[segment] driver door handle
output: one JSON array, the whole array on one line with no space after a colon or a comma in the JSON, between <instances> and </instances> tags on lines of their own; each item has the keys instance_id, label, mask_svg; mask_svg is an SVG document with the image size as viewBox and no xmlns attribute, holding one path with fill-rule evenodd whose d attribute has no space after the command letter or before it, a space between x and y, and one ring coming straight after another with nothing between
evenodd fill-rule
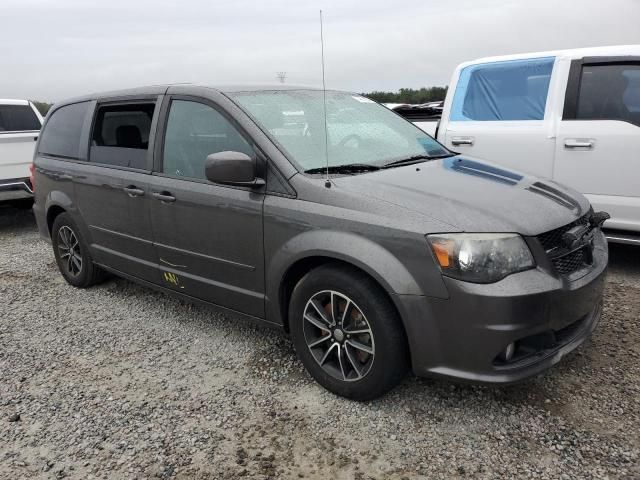
<instances>
[{"instance_id":1,"label":"driver door handle","mask_svg":"<svg viewBox=\"0 0 640 480\"><path fill-rule=\"evenodd\" d=\"M171 203L176 201L176 198L169 192L164 191L162 192L153 192L152 195L155 199L165 202Z\"/></svg>"}]
</instances>

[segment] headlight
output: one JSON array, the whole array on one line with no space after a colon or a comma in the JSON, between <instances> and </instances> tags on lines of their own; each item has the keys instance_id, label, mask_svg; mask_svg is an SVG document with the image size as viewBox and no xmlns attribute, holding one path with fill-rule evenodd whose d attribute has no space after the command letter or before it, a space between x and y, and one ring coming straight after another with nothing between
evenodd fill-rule
<instances>
[{"instance_id":1,"label":"headlight","mask_svg":"<svg viewBox=\"0 0 640 480\"><path fill-rule=\"evenodd\" d=\"M429 242L443 274L451 277L470 282L481 283L491 283L502 279L510 274L529 269L536 265L528 247L520 235L514 234L456 233L454 234L436 234L426 236Z\"/></svg>"}]
</instances>

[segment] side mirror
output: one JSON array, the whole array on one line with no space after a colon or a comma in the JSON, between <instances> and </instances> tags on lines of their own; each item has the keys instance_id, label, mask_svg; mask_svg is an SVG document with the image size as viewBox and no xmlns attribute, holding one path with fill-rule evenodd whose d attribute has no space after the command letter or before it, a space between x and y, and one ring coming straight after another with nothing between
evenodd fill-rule
<instances>
[{"instance_id":1,"label":"side mirror","mask_svg":"<svg viewBox=\"0 0 640 480\"><path fill-rule=\"evenodd\" d=\"M265 184L264 180L257 177L256 161L247 155L243 153L235 151L225 151L208 155L205 164L205 175L208 180L215 183L238 186L246 186L256 188Z\"/></svg>"}]
</instances>

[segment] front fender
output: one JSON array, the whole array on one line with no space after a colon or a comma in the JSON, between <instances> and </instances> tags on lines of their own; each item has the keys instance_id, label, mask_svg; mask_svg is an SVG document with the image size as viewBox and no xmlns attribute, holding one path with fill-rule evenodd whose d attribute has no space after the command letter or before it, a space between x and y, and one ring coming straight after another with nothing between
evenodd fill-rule
<instances>
[{"instance_id":1,"label":"front fender","mask_svg":"<svg viewBox=\"0 0 640 480\"><path fill-rule=\"evenodd\" d=\"M315 257L331 258L351 264L367 273L379 283L389 294L412 295L424 295L416 280L402 263L389 251L382 246L365 237L349 232L326 230L310 230L299 234L291 238L272 254L266 270L267 310L268 320L281 323L283 317L279 300L281 284L288 270L300 260Z\"/></svg>"}]
</instances>

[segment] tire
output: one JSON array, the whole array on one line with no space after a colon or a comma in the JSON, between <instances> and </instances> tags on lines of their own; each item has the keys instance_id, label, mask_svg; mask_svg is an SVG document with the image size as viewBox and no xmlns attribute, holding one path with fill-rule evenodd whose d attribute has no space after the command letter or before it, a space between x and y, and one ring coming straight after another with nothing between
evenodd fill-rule
<instances>
[{"instance_id":1,"label":"tire","mask_svg":"<svg viewBox=\"0 0 640 480\"><path fill-rule=\"evenodd\" d=\"M87 288L104 280L106 273L93 263L88 246L76 224L68 213L61 213L54 220L51 236L55 259L62 276L70 285L80 288ZM73 246L70 250L74 253L70 254L69 246Z\"/></svg>"},{"instance_id":2,"label":"tire","mask_svg":"<svg viewBox=\"0 0 640 480\"><path fill-rule=\"evenodd\" d=\"M305 367L317 382L331 392L344 397L360 401L375 399L395 387L407 373L409 363L407 342L398 314L380 286L368 276L348 266L334 265L325 265L312 270L303 277L293 290L289 311L289 326L295 349Z\"/></svg>"}]
</instances>

